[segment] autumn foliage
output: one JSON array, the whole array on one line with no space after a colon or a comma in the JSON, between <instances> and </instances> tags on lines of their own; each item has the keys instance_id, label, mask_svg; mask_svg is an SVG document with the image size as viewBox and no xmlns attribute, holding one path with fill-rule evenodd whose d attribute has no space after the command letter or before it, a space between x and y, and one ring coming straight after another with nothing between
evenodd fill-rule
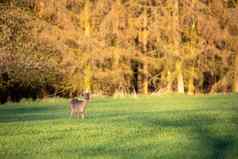
<instances>
[{"instance_id":1,"label":"autumn foliage","mask_svg":"<svg viewBox=\"0 0 238 159\"><path fill-rule=\"evenodd\" d=\"M199 93L238 92L238 0L0 0L0 91L1 101L12 100L18 100L23 97L44 97L51 95L71 96L80 94L85 91L90 91L96 94L119 95L134 93L141 93L146 94L154 92L175 92L193 94Z\"/></svg>"}]
</instances>

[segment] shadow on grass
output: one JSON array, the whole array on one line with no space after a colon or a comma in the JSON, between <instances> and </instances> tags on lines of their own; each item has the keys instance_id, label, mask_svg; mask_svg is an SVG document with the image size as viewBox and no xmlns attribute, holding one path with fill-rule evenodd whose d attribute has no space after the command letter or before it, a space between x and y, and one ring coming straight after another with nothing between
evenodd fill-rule
<instances>
[{"instance_id":1,"label":"shadow on grass","mask_svg":"<svg viewBox=\"0 0 238 159\"><path fill-rule=\"evenodd\" d=\"M32 107L17 107L13 106L15 107L5 108L1 108L0 111L0 123L3 122L10 122L27 121L46 120L51 120L55 119L64 118L67 111L64 111L62 106L50 106Z\"/></svg>"},{"instance_id":2,"label":"shadow on grass","mask_svg":"<svg viewBox=\"0 0 238 159\"><path fill-rule=\"evenodd\" d=\"M229 109L225 110L210 110L203 110L199 111L195 110L170 111L156 112L139 112L127 113L123 112L117 113L107 113L107 115L95 114L97 118L98 115L104 122L110 121L114 125L120 125L130 127L138 126L140 127L154 129L153 134L148 134L152 136L157 134L155 133L160 133L160 129L167 130L172 129L176 131L177 130L181 133L189 132L188 137L194 140L198 140L201 146L197 148L197 156L189 156L194 158L215 159L234 159L238 157L238 114L237 109ZM118 158L125 158L125 156L121 156L121 153L125 152L125 154L134 155L140 154L138 150L147 150L149 151L154 148L150 146L139 146L139 147L128 149L127 150L121 149L119 154L117 149L110 149L103 152L112 156L118 156ZM87 154L87 152L95 152L91 155L101 155L98 151L100 152L100 147L95 149L92 147L85 151L84 155L90 157L91 153ZM149 155L152 159L157 157L149 154L143 154L136 157L137 158L148 158ZM133 139L130 139L130 141L140 140L140 138L144 138L146 136L141 136L133 135ZM172 156L169 154L167 154L166 158L180 158L179 156ZM182 158L187 157L186 154L182 154ZM226 113L225 115L222 113Z\"/></svg>"}]
</instances>

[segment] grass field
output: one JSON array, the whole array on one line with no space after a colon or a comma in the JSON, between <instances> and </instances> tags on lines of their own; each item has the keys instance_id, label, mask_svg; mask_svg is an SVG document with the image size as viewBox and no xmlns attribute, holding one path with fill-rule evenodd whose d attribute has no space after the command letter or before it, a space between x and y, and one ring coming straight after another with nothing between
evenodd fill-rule
<instances>
[{"instance_id":1,"label":"grass field","mask_svg":"<svg viewBox=\"0 0 238 159\"><path fill-rule=\"evenodd\" d=\"M177 96L154 96L140 97L136 99L129 97L120 99L106 98L96 98L89 104L88 111L88 117L83 120L78 120L69 118L67 99L51 99L35 102L23 102L16 104L10 103L0 106L0 159L59 159L63 158L74 159L107 159L111 158L116 159L151 159L155 158L164 159L238 159L238 96L234 95L224 96L220 95L214 96L198 96L194 97L175 95Z\"/></svg>"}]
</instances>

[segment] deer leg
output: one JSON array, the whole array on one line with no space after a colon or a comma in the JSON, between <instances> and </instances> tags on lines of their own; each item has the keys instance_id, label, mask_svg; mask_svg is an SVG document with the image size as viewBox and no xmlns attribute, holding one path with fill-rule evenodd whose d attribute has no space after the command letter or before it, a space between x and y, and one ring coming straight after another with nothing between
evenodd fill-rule
<instances>
[{"instance_id":1,"label":"deer leg","mask_svg":"<svg viewBox=\"0 0 238 159\"><path fill-rule=\"evenodd\" d=\"M77 117L77 110L73 110L72 113L72 118Z\"/></svg>"},{"instance_id":2,"label":"deer leg","mask_svg":"<svg viewBox=\"0 0 238 159\"><path fill-rule=\"evenodd\" d=\"M74 113L72 109L70 111L70 117L72 118Z\"/></svg>"},{"instance_id":3,"label":"deer leg","mask_svg":"<svg viewBox=\"0 0 238 159\"><path fill-rule=\"evenodd\" d=\"M81 114L81 118L84 119L85 115L85 113L83 111Z\"/></svg>"},{"instance_id":4,"label":"deer leg","mask_svg":"<svg viewBox=\"0 0 238 159\"><path fill-rule=\"evenodd\" d=\"M77 117L79 120L80 115L80 111L78 109L77 113Z\"/></svg>"},{"instance_id":5,"label":"deer leg","mask_svg":"<svg viewBox=\"0 0 238 159\"><path fill-rule=\"evenodd\" d=\"M79 109L78 116L78 120L81 116L82 119L82 113Z\"/></svg>"}]
</instances>

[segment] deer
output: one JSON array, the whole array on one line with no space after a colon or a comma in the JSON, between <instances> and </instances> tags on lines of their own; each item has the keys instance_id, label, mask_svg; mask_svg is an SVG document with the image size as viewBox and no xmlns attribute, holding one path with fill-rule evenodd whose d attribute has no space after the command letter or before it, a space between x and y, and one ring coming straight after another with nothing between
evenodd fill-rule
<instances>
[{"instance_id":1,"label":"deer","mask_svg":"<svg viewBox=\"0 0 238 159\"><path fill-rule=\"evenodd\" d=\"M83 120L85 117L86 112L86 108L89 102L90 98L90 93L86 93L82 96L84 96L84 98L85 99L81 100L74 98L70 100L70 116L72 117L76 116L77 118L81 117Z\"/></svg>"}]
</instances>

